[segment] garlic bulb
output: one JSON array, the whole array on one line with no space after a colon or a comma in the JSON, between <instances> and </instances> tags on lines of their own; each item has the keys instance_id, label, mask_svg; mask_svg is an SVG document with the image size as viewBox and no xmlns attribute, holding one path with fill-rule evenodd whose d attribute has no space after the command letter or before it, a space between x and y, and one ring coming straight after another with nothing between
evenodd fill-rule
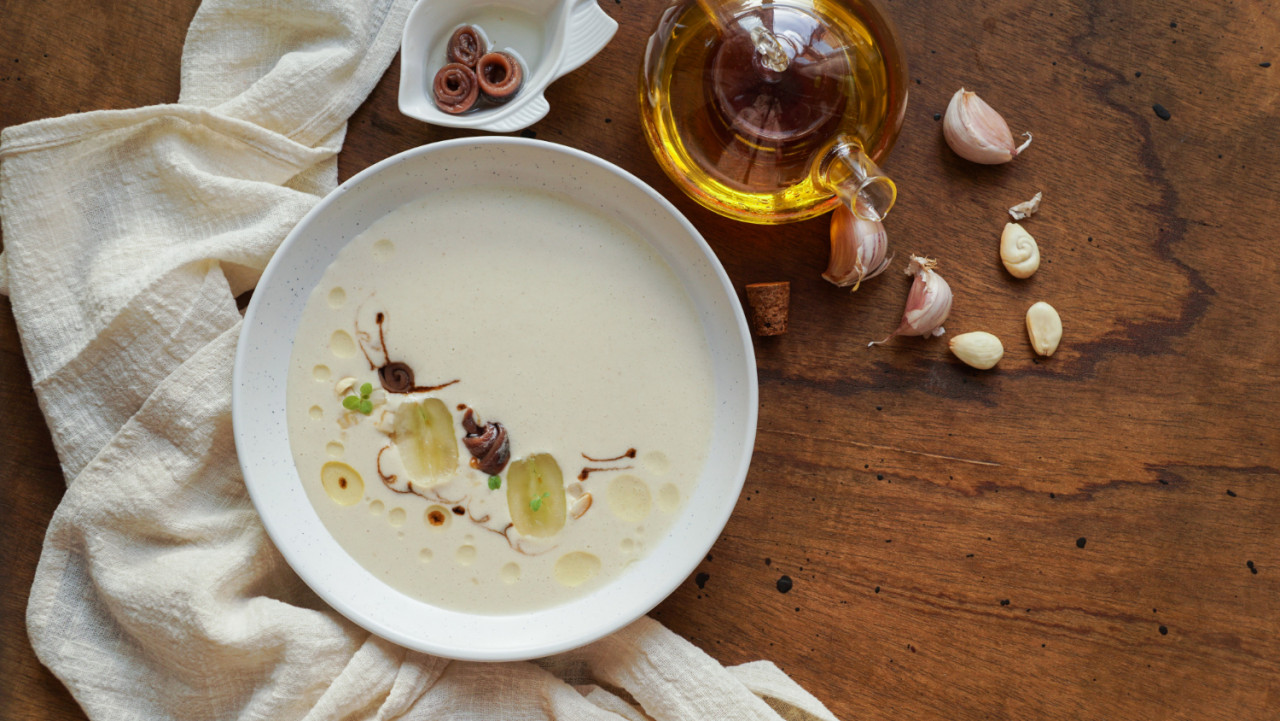
<instances>
[{"instance_id":1,"label":"garlic bulb","mask_svg":"<svg viewBox=\"0 0 1280 721\"><path fill-rule=\"evenodd\" d=\"M856 291L862 281L875 277L884 271L890 262L887 258L887 236L881 222L858 218L845 205L840 205L833 214L830 229L831 252L828 268L821 276L838 287L853 286L852 291Z\"/></svg>"},{"instance_id":2,"label":"garlic bulb","mask_svg":"<svg viewBox=\"0 0 1280 721\"><path fill-rule=\"evenodd\" d=\"M1021 146L1015 146L1014 139L1007 124L1000 114L974 93L961 89L952 96L946 111L943 126L944 137L952 150L965 159L982 164L997 164L1009 162L1031 143L1031 133L1024 133L1026 140Z\"/></svg>"},{"instance_id":3,"label":"garlic bulb","mask_svg":"<svg viewBox=\"0 0 1280 721\"><path fill-rule=\"evenodd\" d=\"M934 269L936 261L928 258L912 255L906 273L914 278L900 325L892 334L883 340L869 343L869 346L883 344L896 335L917 336L940 336L946 332L942 326L952 306L952 292L948 284Z\"/></svg>"},{"instance_id":4,"label":"garlic bulb","mask_svg":"<svg viewBox=\"0 0 1280 721\"><path fill-rule=\"evenodd\" d=\"M1036 272L1040 263L1040 256L1037 243L1031 235L1019 225L1012 223L1007 223L1002 233L1000 248L1000 254L1002 262L1010 274L1017 278L1023 279L1028 278Z\"/></svg>"}]
</instances>

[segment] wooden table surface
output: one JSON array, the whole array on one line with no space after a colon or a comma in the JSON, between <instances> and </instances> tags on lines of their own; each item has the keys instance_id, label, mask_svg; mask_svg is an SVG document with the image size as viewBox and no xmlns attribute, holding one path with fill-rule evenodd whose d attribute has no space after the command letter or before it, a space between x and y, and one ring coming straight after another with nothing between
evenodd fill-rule
<instances>
[{"instance_id":1,"label":"wooden table surface","mask_svg":"<svg viewBox=\"0 0 1280 721\"><path fill-rule=\"evenodd\" d=\"M1280 12L1270 2L932 0L890 2L909 56L913 81L905 129L886 168L899 183L901 198L887 225L898 260L893 271L851 295L821 280L828 253L825 219L781 227L753 227L718 217L680 195L652 158L642 139L634 91L645 40L664 4L659 0L603 0L621 30L602 55L550 88L551 115L533 127L536 137L585 149L623 166L669 197L707 237L737 287L762 280L792 282L791 331L759 342L760 420L754 463L735 513L709 557L653 615L726 664L770 658L845 719L1114 718L1275 719L1280 712L1280 426L1273 408L1279 401L1280 65ZM176 101L182 39L198 0L6 0L0 30L0 127L78 111ZM0 531L0 715L7 719L83 719L70 695L32 656L23 618L44 529L65 487L29 379L8 302L0 300L0 476L7 492ZM949 356L945 340L906 339L875 350L864 345L897 325L909 282L898 270L908 251L936 256L957 297L948 332L984 329L1002 336L1008 352L996 371L971 371ZM957 159L944 145L936 116L959 86L977 90L1035 143L1007 167L979 167ZM352 121L340 162L344 178L396 152L459 134L402 117L396 109L397 60ZM996 248L1006 209L1042 189L1044 210L1025 224L1040 242L1044 265L1031 281L1014 281L1001 269ZM1034 360L1023 327L1023 312L1037 299L1059 308L1066 332L1053 359Z\"/></svg>"}]
</instances>

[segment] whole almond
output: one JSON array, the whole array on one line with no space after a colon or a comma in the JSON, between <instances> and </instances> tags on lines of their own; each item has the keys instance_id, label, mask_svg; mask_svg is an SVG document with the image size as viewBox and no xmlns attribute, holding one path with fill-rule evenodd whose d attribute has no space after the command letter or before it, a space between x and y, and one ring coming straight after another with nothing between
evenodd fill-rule
<instances>
[{"instance_id":1,"label":"whole almond","mask_svg":"<svg viewBox=\"0 0 1280 721\"><path fill-rule=\"evenodd\" d=\"M953 336L949 342L950 349L954 355L967 365L979 369L989 369L993 367L1001 360L1004 351L1003 346L999 338L990 333L982 331L974 331Z\"/></svg>"},{"instance_id":2,"label":"whole almond","mask_svg":"<svg viewBox=\"0 0 1280 721\"><path fill-rule=\"evenodd\" d=\"M1023 279L1028 278L1035 273L1040 264L1040 255L1036 241L1026 230L1016 223L1007 223L1002 233L1000 251L1002 262L1010 274L1017 278Z\"/></svg>"},{"instance_id":3,"label":"whole almond","mask_svg":"<svg viewBox=\"0 0 1280 721\"><path fill-rule=\"evenodd\" d=\"M1062 326L1060 316L1052 306L1044 302L1037 302L1028 309L1026 315L1026 325L1031 345L1037 354L1043 356L1051 356L1057 349L1062 336Z\"/></svg>"}]
</instances>

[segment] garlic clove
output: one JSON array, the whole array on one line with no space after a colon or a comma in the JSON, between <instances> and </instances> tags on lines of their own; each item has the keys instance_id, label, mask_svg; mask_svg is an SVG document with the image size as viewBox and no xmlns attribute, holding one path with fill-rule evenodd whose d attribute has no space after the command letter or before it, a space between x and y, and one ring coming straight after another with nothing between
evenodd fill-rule
<instances>
[{"instance_id":1,"label":"garlic clove","mask_svg":"<svg viewBox=\"0 0 1280 721\"><path fill-rule=\"evenodd\" d=\"M1031 133L1024 133L1027 139L1021 146L1017 146L1006 122L994 109L974 93L961 88L952 97L947 108L943 125L944 138L952 150L965 159L982 164L999 164L1009 162L1031 143Z\"/></svg>"},{"instance_id":2,"label":"garlic clove","mask_svg":"<svg viewBox=\"0 0 1280 721\"><path fill-rule=\"evenodd\" d=\"M831 252L828 268L823 274L823 278L840 287L853 286L851 291L856 291L861 282L879 275L888 267L887 250L887 235L881 222L858 218L847 206L840 205L832 215L830 231Z\"/></svg>"},{"instance_id":3,"label":"garlic clove","mask_svg":"<svg viewBox=\"0 0 1280 721\"><path fill-rule=\"evenodd\" d=\"M1024 219L1029 217L1038 211L1043 197L1043 192L1037 192L1033 198L1013 206L1008 211L1015 221Z\"/></svg>"},{"instance_id":4,"label":"garlic clove","mask_svg":"<svg viewBox=\"0 0 1280 721\"><path fill-rule=\"evenodd\" d=\"M1025 320L1029 338L1034 351L1041 356L1052 356L1058 347L1062 336L1062 326L1060 316L1052 306L1044 302L1037 302L1028 309Z\"/></svg>"},{"instance_id":5,"label":"garlic clove","mask_svg":"<svg viewBox=\"0 0 1280 721\"><path fill-rule=\"evenodd\" d=\"M995 335L982 331L975 331L957 335L950 339L949 346L952 353L960 360L966 364L977 369L985 370L993 367L1002 359L1004 351L1002 343Z\"/></svg>"},{"instance_id":6,"label":"garlic clove","mask_svg":"<svg viewBox=\"0 0 1280 721\"><path fill-rule=\"evenodd\" d=\"M1007 223L1002 233L1000 248L1000 254L1002 262L1010 274L1017 278L1023 279L1031 277L1036 271L1040 264L1040 256L1037 243L1034 239L1024 228L1014 223Z\"/></svg>"},{"instance_id":7,"label":"garlic clove","mask_svg":"<svg viewBox=\"0 0 1280 721\"><path fill-rule=\"evenodd\" d=\"M942 325L950 311L953 298L950 286L935 270L936 261L929 258L912 255L905 274L915 277L907 301L902 320L897 330L881 341L872 341L868 346L881 345L896 335L917 336L940 336L946 332Z\"/></svg>"}]
</instances>

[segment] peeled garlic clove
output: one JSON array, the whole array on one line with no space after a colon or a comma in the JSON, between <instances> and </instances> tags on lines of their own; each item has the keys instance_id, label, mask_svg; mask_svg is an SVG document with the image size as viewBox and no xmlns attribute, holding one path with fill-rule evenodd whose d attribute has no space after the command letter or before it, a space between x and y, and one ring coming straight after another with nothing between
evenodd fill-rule
<instances>
[{"instance_id":1,"label":"peeled garlic clove","mask_svg":"<svg viewBox=\"0 0 1280 721\"><path fill-rule=\"evenodd\" d=\"M1002 233L1000 249L1001 260L1010 274L1017 278L1023 279L1028 278L1036 272L1040 263L1040 257L1037 244L1033 237L1019 225L1012 223L1007 223Z\"/></svg>"},{"instance_id":2,"label":"peeled garlic clove","mask_svg":"<svg viewBox=\"0 0 1280 721\"><path fill-rule=\"evenodd\" d=\"M1028 200L1011 207L1008 211L1014 220L1022 220L1032 215L1038 211L1043 197L1043 192L1037 192L1034 197Z\"/></svg>"},{"instance_id":3,"label":"peeled garlic clove","mask_svg":"<svg viewBox=\"0 0 1280 721\"><path fill-rule=\"evenodd\" d=\"M882 223L858 218L846 205L840 205L832 215L830 232L831 252L828 269L823 273L823 278L840 287L853 286L852 290L856 291L862 281L875 277L888 267L887 250L887 237Z\"/></svg>"},{"instance_id":4,"label":"peeled garlic clove","mask_svg":"<svg viewBox=\"0 0 1280 721\"><path fill-rule=\"evenodd\" d=\"M1050 356L1056 351L1062 336L1062 326L1060 316L1052 306L1044 302L1037 302L1030 307L1026 314L1026 325L1030 341L1034 351L1041 356Z\"/></svg>"},{"instance_id":5,"label":"peeled garlic clove","mask_svg":"<svg viewBox=\"0 0 1280 721\"><path fill-rule=\"evenodd\" d=\"M908 298L900 326L891 335L880 341L872 341L868 346L883 344L896 335L917 336L940 336L946 332L942 325L951 310L953 296L949 285L934 269L937 262L933 259L912 255L906 271L907 275L915 277Z\"/></svg>"},{"instance_id":6,"label":"peeled garlic clove","mask_svg":"<svg viewBox=\"0 0 1280 721\"><path fill-rule=\"evenodd\" d=\"M966 364L977 369L987 370L993 367L1002 359L1004 351L1003 346L999 338L990 333L982 331L976 331L957 335L950 339L949 346L952 353L959 359Z\"/></svg>"},{"instance_id":7,"label":"peeled garlic clove","mask_svg":"<svg viewBox=\"0 0 1280 721\"><path fill-rule=\"evenodd\" d=\"M944 136L951 149L965 159L982 164L999 164L1009 162L1031 143L1031 133L1025 133L1027 140L1020 146L1016 146L1008 125L998 113L974 93L961 89L952 96L947 109L943 125Z\"/></svg>"}]
</instances>

